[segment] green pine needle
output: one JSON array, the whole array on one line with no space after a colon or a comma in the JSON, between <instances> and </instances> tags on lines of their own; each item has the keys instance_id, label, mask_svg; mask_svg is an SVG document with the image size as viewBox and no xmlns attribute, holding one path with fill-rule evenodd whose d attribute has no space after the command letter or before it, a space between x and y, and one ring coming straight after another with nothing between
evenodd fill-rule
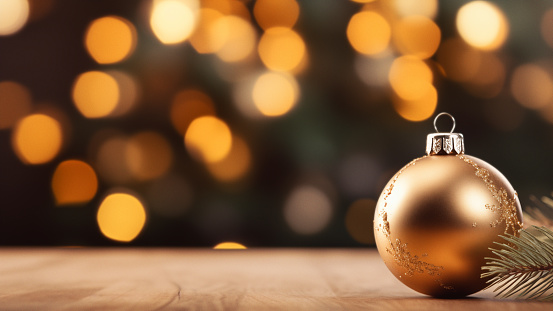
<instances>
[{"instance_id":1,"label":"green pine needle","mask_svg":"<svg viewBox=\"0 0 553 311\"><path fill-rule=\"evenodd\" d=\"M486 282L490 285L486 288L495 287L494 291L498 297L510 297L545 300L553 300L553 231L545 227L541 227L533 226L539 235L533 233L523 229L518 237L513 235L500 236L508 243L502 243L494 242L502 248L500 249L489 248L497 257L486 257L486 265L481 269L489 271L481 274L482 278L491 278Z\"/></svg>"}]
</instances>

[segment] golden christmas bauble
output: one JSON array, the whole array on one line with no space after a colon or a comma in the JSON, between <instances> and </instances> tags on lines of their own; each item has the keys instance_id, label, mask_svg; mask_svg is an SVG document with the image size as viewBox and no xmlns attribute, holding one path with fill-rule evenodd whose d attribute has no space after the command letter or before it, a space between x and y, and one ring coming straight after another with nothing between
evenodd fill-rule
<instances>
[{"instance_id":1,"label":"golden christmas bauble","mask_svg":"<svg viewBox=\"0 0 553 311\"><path fill-rule=\"evenodd\" d=\"M522 227L522 212L517 194L508 181L499 171L489 164L477 158L464 154L463 136L457 133L453 133L440 133L430 134L427 139L427 155L414 160L401 169L387 184L377 203L374 220L374 230L376 243L380 254L389 270L404 284L421 293L437 297L451 298L469 295L486 287L486 279L481 279L481 268L492 254L488 248L493 246L493 241L502 242L499 236L507 233L516 235Z\"/></svg>"}]
</instances>

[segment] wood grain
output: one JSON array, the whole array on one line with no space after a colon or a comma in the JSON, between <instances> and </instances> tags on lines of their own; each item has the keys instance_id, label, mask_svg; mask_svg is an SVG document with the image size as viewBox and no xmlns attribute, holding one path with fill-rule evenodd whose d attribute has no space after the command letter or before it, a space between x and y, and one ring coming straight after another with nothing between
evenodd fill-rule
<instances>
[{"instance_id":1,"label":"wood grain","mask_svg":"<svg viewBox=\"0 0 553 311\"><path fill-rule=\"evenodd\" d=\"M470 310L499 309L503 311L512 310L538 310L553 309L553 303L547 303L493 299L492 293L484 292L465 299L448 300L434 299L419 294L405 287L390 274L375 250L321 249L267 249L251 250L147 249L113 248L109 249L85 248L75 249L53 248L38 249L0 248L0 310L234 310Z\"/></svg>"}]
</instances>

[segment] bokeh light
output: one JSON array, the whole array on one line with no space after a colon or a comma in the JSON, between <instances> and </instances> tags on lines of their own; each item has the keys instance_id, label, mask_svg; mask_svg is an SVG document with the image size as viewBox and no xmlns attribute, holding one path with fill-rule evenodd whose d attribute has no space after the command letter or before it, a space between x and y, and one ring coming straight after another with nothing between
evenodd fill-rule
<instances>
[{"instance_id":1,"label":"bokeh light","mask_svg":"<svg viewBox=\"0 0 553 311\"><path fill-rule=\"evenodd\" d=\"M29 4L27 0L2 0L0 3L0 36L10 35L15 33L19 31L25 24L29 16Z\"/></svg>"},{"instance_id":2,"label":"bokeh light","mask_svg":"<svg viewBox=\"0 0 553 311\"><path fill-rule=\"evenodd\" d=\"M203 116L192 121L187 130L184 139L185 145L189 153L196 159L203 162L210 163L221 161L223 159L229 154L232 146L232 134L228 126L224 121L212 116Z\"/></svg>"},{"instance_id":3,"label":"bokeh light","mask_svg":"<svg viewBox=\"0 0 553 311\"><path fill-rule=\"evenodd\" d=\"M150 25L157 38L164 44L175 44L183 42L192 34L197 22L197 12L199 5L197 0L154 0L150 21Z\"/></svg>"},{"instance_id":4,"label":"bokeh light","mask_svg":"<svg viewBox=\"0 0 553 311\"><path fill-rule=\"evenodd\" d=\"M438 96L436 88L431 84L427 84L425 85L421 85L425 91L421 96L414 99L394 98L393 102L394 108L399 115L405 119L411 121L422 121L427 119L431 117L434 113L436 109L438 100Z\"/></svg>"},{"instance_id":5,"label":"bokeh light","mask_svg":"<svg viewBox=\"0 0 553 311\"><path fill-rule=\"evenodd\" d=\"M411 56L403 56L394 60L391 66L389 74L389 82L396 94L401 98L405 100L416 100L427 94L432 86L433 76L432 72L426 63L415 57Z\"/></svg>"},{"instance_id":6,"label":"bokeh light","mask_svg":"<svg viewBox=\"0 0 553 311\"><path fill-rule=\"evenodd\" d=\"M126 145L126 162L132 175L139 180L148 180L160 177L166 173L171 167L173 160L173 153L169 142L161 135L155 132L149 131L145 131L136 134L129 138Z\"/></svg>"},{"instance_id":7,"label":"bokeh light","mask_svg":"<svg viewBox=\"0 0 553 311\"><path fill-rule=\"evenodd\" d=\"M60 163L57 167L52 178L52 189L57 205L75 204L84 203L90 201L96 194L98 187L98 182L96 174L93 168L88 164L80 160L67 160Z\"/></svg>"},{"instance_id":8,"label":"bokeh light","mask_svg":"<svg viewBox=\"0 0 553 311\"><path fill-rule=\"evenodd\" d=\"M2 81L0 84L0 129L4 129L12 127L18 120L28 114L31 110L32 99L29 90L24 86L16 82L10 81Z\"/></svg>"},{"instance_id":9,"label":"bokeh light","mask_svg":"<svg viewBox=\"0 0 553 311\"><path fill-rule=\"evenodd\" d=\"M146 213L143 204L133 195L126 193L114 193L107 196L100 205L97 214L97 219L98 225L103 235L112 240L123 242L129 242L135 239L142 230L146 221Z\"/></svg>"},{"instance_id":10,"label":"bokeh light","mask_svg":"<svg viewBox=\"0 0 553 311\"><path fill-rule=\"evenodd\" d=\"M395 44L400 52L405 55L412 55L424 59L431 57L437 51L441 38L441 31L434 21L426 17L420 16L409 16L399 21L395 27L394 38Z\"/></svg>"},{"instance_id":11,"label":"bokeh light","mask_svg":"<svg viewBox=\"0 0 553 311\"><path fill-rule=\"evenodd\" d=\"M213 163L208 163L208 169L213 176L218 180L224 182L232 182L241 179L249 170L252 165L251 152L249 147L245 141L241 137L234 135L232 139L232 147L227 156L220 161Z\"/></svg>"},{"instance_id":12,"label":"bokeh light","mask_svg":"<svg viewBox=\"0 0 553 311\"><path fill-rule=\"evenodd\" d=\"M111 135L105 138L98 138L99 141L97 149L92 152L94 152L93 157L95 159L94 163L98 173L102 178L104 180L116 184L123 184L129 182L133 178L127 163L126 155L127 151L127 138L120 135Z\"/></svg>"},{"instance_id":13,"label":"bokeh light","mask_svg":"<svg viewBox=\"0 0 553 311\"><path fill-rule=\"evenodd\" d=\"M551 8L544 13L542 17L541 24L541 34L544 40L549 46L549 47L553 49L553 8Z\"/></svg>"},{"instance_id":14,"label":"bokeh light","mask_svg":"<svg viewBox=\"0 0 553 311\"><path fill-rule=\"evenodd\" d=\"M540 115L548 122L551 124L553 124L553 104L551 104L539 110ZM520 123L516 125L520 125ZM522 115L523 114L519 115L522 116Z\"/></svg>"},{"instance_id":15,"label":"bokeh light","mask_svg":"<svg viewBox=\"0 0 553 311\"><path fill-rule=\"evenodd\" d=\"M117 70L110 70L105 72L114 79L117 83L119 94L118 101L116 107L109 114L109 116L120 116L126 114L132 110L136 105L139 100L141 95L140 88L135 78L129 74L125 72Z\"/></svg>"},{"instance_id":16,"label":"bokeh light","mask_svg":"<svg viewBox=\"0 0 553 311\"><path fill-rule=\"evenodd\" d=\"M119 62L128 57L134 50L137 38L136 31L133 25L127 20L121 17L115 16L106 16L95 20L91 22L86 32L85 39L85 45L88 52L94 60L100 64L109 64Z\"/></svg>"},{"instance_id":17,"label":"bokeh light","mask_svg":"<svg viewBox=\"0 0 553 311\"><path fill-rule=\"evenodd\" d=\"M376 206L376 201L369 199L359 199L349 206L345 219L346 229L352 238L359 243L371 245L375 243L372 222Z\"/></svg>"},{"instance_id":18,"label":"bokeh light","mask_svg":"<svg viewBox=\"0 0 553 311\"><path fill-rule=\"evenodd\" d=\"M263 72L249 75L248 77L240 80L236 85L234 91L234 102L239 111L244 115L253 119L257 119L282 116L292 110L296 105L300 97L300 87L293 75L282 72L263 71Z\"/></svg>"},{"instance_id":19,"label":"bokeh light","mask_svg":"<svg viewBox=\"0 0 553 311\"><path fill-rule=\"evenodd\" d=\"M413 16L422 16L433 19L436 15L438 11L438 0L419 0L415 1L409 0L393 0L392 3L396 12L402 17Z\"/></svg>"},{"instance_id":20,"label":"bokeh light","mask_svg":"<svg viewBox=\"0 0 553 311\"><path fill-rule=\"evenodd\" d=\"M284 215L286 222L293 231L299 234L306 235L314 234L323 230L328 224L332 218L333 210L332 204L330 200L322 191L315 187L308 185L304 185L296 188L287 198L284 209Z\"/></svg>"},{"instance_id":21,"label":"bokeh light","mask_svg":"<svg viewBox=\"0 0 553 311\"><path fill-rule=\"evenodd\" d=\"M245 5L243 1L231 0L202 0L201 3L202 8L206 8L215 10L219 12L224 15L233 15L242 18L247 21L251 21L249 9Z\"/></svg>"},{"instance_id":22,"label":"bokeh light","mask_svg":"<svg viewBox=\"0 0 553 311\"><path fill-rule=\"evenodd\" d=\"M368 55L376 55L384 51L388 48L391 37L391 28L387 20L383 16L376 12L372 11L362 11L352 16L347 27L347 38L354 49L360 53Z\"/></svg>"},{"instance_id":23,"label":"bokeh light","mask_svg":"<svg viewBox=\"0 0 553 311\"><path fill-rule=\"evenodd\" d=\"M306 49L305 44L301 36L291 29L282 27L274 27L266 30L259 42L258 49L259 56L268 69L280 71L291 71L297 68L301 63L306 53Z\"/></svg>"},{"instance_id":24,"label":"bokeh light","mask_svg":"<svg viewBox=\"0 0 553 311\"><path fill-rule=\"evenodd\" d=\"M381 189L378 188L376 177L382 173L382 169L376 159L364 153L352 153L347 155L344 159L340 161L338 168L337 180L341 188L341 193L352 198L357 198L365 196L372 193L378 193Z\"/></svg>"},{"instance_id":25,"label":"bokeh light","mask_svg":"<svg viewBox=\"0 0 553 311\"><path fill-rule=\"evenodd\" d=\"M235 242L222 242L213 247L213 249L220 250L235 250L246 249L248 248L239 243Z\"/></svg>"},{"instance_id":26,"label":"bokeh light","mask_svg":"<svg viewBox=\"0 0 553 311\"><path fill-rule=\"evenodd\" d=\"M255 106L264 116L275 117L283 115L290 111L294 107L298 100L299 96L299 87L295 79L290 75L274 72L268 72L259 76L253 87L252 96Z\"/></svg>"},{"instance_id":27,"label":"bokeh light","mask_svg":"<svg viewBox=\"0 0 553 311\"><path fill-rule=\"evenodd\" d=\"M225 1L228 3L229 8L229 12L224 14L228 15L232 15L237 16L247 21L247 22L251 23L251 18L250 9L246 6L247 2L244 1L230 0Z\"/></svg>"},{"instance_id":28,"label":"bokeh light","mask_svg":"<svg viewBox=\"0 0 553 311\"><path fill-rule=\"evenodd\" d=\"M262 29L266 30L273 27L279 27L292 28L298 19L300 11L300 7L295 0L259 0L255 2L253 13L257 22Z\"/></svg>"},{"instance_id":29,"label":"bokeh light","mask_svg":"<svg viewBox=\"0 0 553 311\"><path fill-rule=\"evenodd\" d=\"M233 94L234 104L241 114L247 117L254 119L263 117L258 108L255 106L252 95L254 85L257 80L262 73L260 74L251 74L248 76L239 80L234 87Z\"/></svg>"},{"instance_id":30,"label":"bokeh light","mask_svg":"<svg viewBox=\"0 0 553 311\"><path fill-rule=\"evenodd\" d=\"M213 27L216 33L226 34L223 45L216 51L216 55L222 60L226 62L236 62L244 60L253 53L256 41L256 33L252 25L247 21L240 17L229 15L231 16L226 16L217 20Z\"/></svg>"},{"instance_id":31,"label":"bokeh light","mask_svg":"<svg viewBox=\"0 0 553 311\"><path fill-rule=\"evenodd\" d=\"M55 120L59 124L61 131L61 136L63 139L62 146L71 141L72 135L74 130L72 124L71 119L64 109L58 103L46 101L46 102L40 101L33 104L32 114L40 114L45 115Z\"/></svg>"},{"instance_id":32,"label":"bokeh light","mask_svg":"<svg viewBox=\"0 0 553 311\"><path fill-rule=\"evenodd\" d=\"M449 39L442 43L437 54L437 60L445 72L446 77L454 81L463 82L469 81L477 75L482 59L482 52L470 46L459 38L452 38L454 39Z\"/></svg>"},{"instance_id":33,"label":"bokeh light","mask_svg":"<svg viewBox=\"0 0 553 311\"><path fill-rule=\"evenodd\" d=\"M511 82L511 91L514 97L519 103L525 107L533 109L539 109L553 103L553 82L549 73L543 68L535 64L525 64L517 67L512 75Z\"/></svg>"},{"instance_id":34,"label":"bokeh light","mask_svg":"<svg viewBox=\"0 0 553 311\"><path fill-rule=\"evenodd\" d=\"M106 194L121 194L139 200L149 229L134 242L139 246L213 247L217 242L232 241L268 246L323 246L354 247L359 244L372 245L370 221L374 200L404 159L393 143L406 131L423 136L437 111L453 111L458 121L482 133L473 146L501 152L506 147L514 156L500 158L496 165L508 168L524 202L525 194L553 187L547 172L553 171L550 132L553 116L553 3L505 1L373 0L324 1L274 0L151 0L87 3L80 1L40 0L0 0L0 135L5 143L0 178L4 187L0 201L6 244L110 246L114 241L101 235L94 217ZM536 155L522 171L509 164L524 153ZM509 136L509 146L487 138L497 132ZM401 147L407 153L420 147L414 142ZM8 32L5 25L12 18L18 20ZM19 5L21 14L4 8ZM521 182L525 175L533 177L531 182ZM28 215L38 216L20 223ZM524 138L529 135L539 144Z\"/></svg>"},{"instance_id":35,"label":"bokeh light","mask_svg":"<svg viewBox=\"0 0 553 311\"><path fill-rule=\"evenodd\" d=\"M507 20L501 9L492 3L487 1L472 1L462 6L457 13L456 22L457 29L462 38L469 44L477 48L485 50L494 50L502 46L508 36L509 28Z\"/></svg>"},{"instance_id":36,"label":"bokeh light","mask_svg":"<svg viewBox=\"0 0 553 311\"><path fill-rule=\"evenodd\" d=\"M202 8L199 12L199 18L197 27L191 36L189 40L191 44L197 52L202 54L209 53L214 53L221 49L227 38L228 34L228 30L216 29L216 25L219 20L225 16L225 15L215 9L207 8Z\"/></svg>"},{"instance_id":37,"label":"bokeh light","mask_svg":"<svg viewBox=\"0 0 553 311\"><path fill-rule=\"evenodd\" d=\"M355 59L355 70L360 79L367 85L372 86L383 88L389 84L388 78L388 74L390 70L392 64L394 60L392 53L389 53L385 55L378 55L381 56L376 58L360 54L357 55Z\"/></svg>"},{"instance_id":38,"label":"bokeh light","mask_svg":"<svg viewBox=\"0 0 553 311\"><path fill-rule=\"evenodd\" d=\"M12 135L12 141L13 147L21 161L27 164L41 164L51 161L59 152L61 148L63 140L61 127L58 121L49 116L42 114L32 114L21 119L16 125Z\"/></svg>"},{"instance_id":39,"label":"bokeh light","mask_svg":"<svg viewBox=\"0 0 553 311\"><path fill-rule=\"evenodd\" d=\"M116 80L110 75L104 72L98 71L88 71L78 76L74 82L72 95L74 103L81 114L88 118L95 118L106 117L116 109L119 99L119 87Z\"/></svg>"},{"instance_id":40,"label":"bokeh light","mask_svg":"<svg viewBox=\"0 0 553 311\"><path fill-rule=\"evenodd\" d=\"M504 87L506 76L506 70L504 62L494 53L481 51L480 56L481 59L479 63L478 70L473 78L464 84L465 88L472 94L477 97L484 98L492 98L500 94Z\"/></svg>"},{"instance_id":41,"label":"bokeh light","mask_svg":"<svg viewBox=\"0 0 553 311\"><path fill-rule=\"evenodd\" d=\"M173 127L175 128L177 132L184 136L185 133L188 127L193 120L199 117L209 115L215 115L215 108L212 99L205 93L196 89L186 89L179 92L173 97L170 109L170 116Z\"/></svg>"}]
</instances>

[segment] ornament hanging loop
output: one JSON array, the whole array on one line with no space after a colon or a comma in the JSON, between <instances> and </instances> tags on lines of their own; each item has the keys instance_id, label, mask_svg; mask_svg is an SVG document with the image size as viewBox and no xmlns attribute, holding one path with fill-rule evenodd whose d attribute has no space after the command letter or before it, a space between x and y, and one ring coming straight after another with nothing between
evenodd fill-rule
<instances>
[{"instance_id":1,"label":"ornament hanging loop","mask_svg":"<svg viewBox=\"0 0 553 311\"><path fill-rule=\"evenodd\" d=\"M439 155L451 155L464 154L464 142L463 135L459 133L452 133L456 125L456 121L452 115L446 112L440 112L434 119L434 127L437 133L427 134L426 154L430 156ZM449 117L453 122L451 130L448 132L440 132L437 127L437 122L438 118L445 115Z\"/></svg>"},{"instance_id":2,"label":"ornament hanging loop","mask_svg":"<svg viewBox=\"0 0 553 311\"><path fill-rule=\"evenodd\" d=\"M449 117L452 121L453 122L451 130L450 129L449 133L453 133L454 129L455 129L456 123L455 118L450 114L446 112L440 112L434 119L434 120L433 124L435 129L437 133L440 133L440 131L438 130L436 122L437 122L438 118L444 115Z\"/></svg>"}]
</instances>

